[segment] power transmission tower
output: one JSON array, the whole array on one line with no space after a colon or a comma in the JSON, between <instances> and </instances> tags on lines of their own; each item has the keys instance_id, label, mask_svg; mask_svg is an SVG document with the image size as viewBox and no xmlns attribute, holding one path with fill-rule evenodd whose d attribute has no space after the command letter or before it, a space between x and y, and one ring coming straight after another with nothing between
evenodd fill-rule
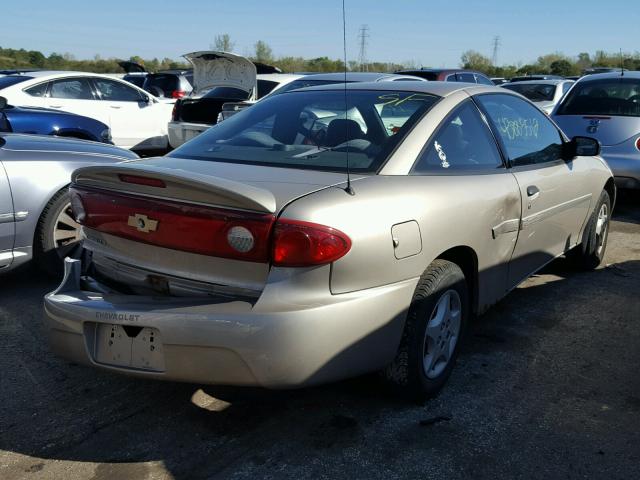
<instances>
[{"instance_id":1,"label":"power transmission tower","mask_svg":"<svg viewBox=\"0 0 640 480\"><path fill-rule=\"evenodd\" d=\"M500 38L499 36L495 36L493 40L493 45L492 64L493 66L497 66L498 55L498 51L501 44Z\"/></svg>"},{"instance_id":2,"label":"power transmission tower","mask_svg":"<svg viewBox=\"0 0 640 480\"><path fill-rule=\"evenodd\" d=\"M358 62L360 66L360 71L368 71L367 58L366 52L367 48L368 38L370 37L369 32L369 26L365 24L366 25L361 25L358 36L360 46L359 53Z\"/></svg>"}]
</instances>

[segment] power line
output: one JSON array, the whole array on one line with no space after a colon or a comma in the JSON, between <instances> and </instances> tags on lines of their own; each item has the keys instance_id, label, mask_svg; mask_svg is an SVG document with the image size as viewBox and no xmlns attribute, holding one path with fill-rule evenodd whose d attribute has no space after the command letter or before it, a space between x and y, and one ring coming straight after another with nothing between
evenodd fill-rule
<instances>
[{"instance_id":1,"label":"power line","mask_svg":"<svg viewBox=\"0 0 640 480\"><path fill-rule=\"evenodd\" d=\"M369 25L363 24L360 28L358 36L360 48L359 49L359 54L358 61L361 71L368 71L367 50L368 38L370 37L369 30Z\"/></svg>"},{"instance_id":2,"label":"power line","mask_svg":"<svg viewBox=\"0 0 640 480\"><path fill-rule=\"evenodd\" d=\"M500 36L495 36L493 40L493 45L492 64L493 66L497 66L498 56L498 51L501 44L501 41Z\"/></svg>"}]
</instances>

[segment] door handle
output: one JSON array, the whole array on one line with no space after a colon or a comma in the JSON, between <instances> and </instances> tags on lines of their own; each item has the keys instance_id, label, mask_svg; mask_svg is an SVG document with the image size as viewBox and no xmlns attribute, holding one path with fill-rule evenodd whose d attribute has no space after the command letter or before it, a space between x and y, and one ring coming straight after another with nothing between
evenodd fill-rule
<instances>
[{"instance_id":1,"label":"door handle","mask_svg":"<svg viewBox=\"0 0 640 480\"><path fill-rule=\"evenodd\" d=\"M115 109L121 109L121 107L119 106L112 106L114 105L110 106L110 108Z\"/></svg>"},{"instance_id":2,"label":"door handle","mask_svg":"<svg viewBox=\"0 0 640 480\"><path fill-rule=\"evenodd\" d=\"M538 187L534 185L532 185L527 187L527 196L530 197L536 197L539 195L540 191Z\"/></svg>"},{"instance_id":3,"label":"door handle","mask_svg":"<svg viewBox=\"0 0 640 480\"><path fill-rule=\"evenodd\" d=\"M49 105L49 108L63 108L63 106L61 105Z\"/></svg>"}]
</instances>

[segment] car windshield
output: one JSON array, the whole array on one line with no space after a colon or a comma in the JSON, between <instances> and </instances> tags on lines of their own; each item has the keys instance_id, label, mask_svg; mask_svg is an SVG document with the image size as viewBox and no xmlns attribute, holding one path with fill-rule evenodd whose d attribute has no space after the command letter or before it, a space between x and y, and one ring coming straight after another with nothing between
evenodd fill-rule
<instances>
[{"instance_id":1,"label":"car windshield","mask_svg":"<svg viewBox=\"0 0 640 480\"><path fill-rule=\"evenodd\" d=\"M619 77L605 79L581 81L576 84L562 103L558 110L557 115L603 115L626 116L640 116L640 78L629 78Z\"/></svg>"},{"instance_id":2,"label":"car windshield","mask_svg":"<svg viewBox=\"0 0 640 480\"><path fill-rule=\"evenodd\" d=\"M9 76L3 76L5 77L0 76L0 90L22 82L32 79L33 77L21 75L11 75Z\"/></svg>"},{"instance_id":3,"label":"car windshield","mask_svg":"<svg viewBox=\"0 0 640 480\"><path fill-rule=\"evenodd\" d=\"M205 93L202 98L215 98L229 100L246 100L250 97L250 92L235 88L231 87L215 87Z\"/></svg>"},{"instance_id":4,"label":"car windshield","mask_svg":"<svg viewBox=\"0 0 640 480\"><path fill-rule=\"evenodd\" d=\"M513 84L503 85L504 88L514 91L524 96L533 102L548 101L552 101L555 95L556 85L550 84L528 84Z\"/></svg>"},{"instance_id":5,"label":"car windshield","mask_svg":"<svg viewBox=\"0 0 640 480\"><path fill-rule=\"evenodd\" d=\"M422 93L386 90L348 90L345 110L345 92L341 90L320 91L300 91L268 97L251 107L216 125L172 152L169 156L173 157L270 166L337 171L346 171L347 152L352 171L375 172L412 127L435 103L439 97Z\"/></svg>"},{"instance_id":6,"label":"car windshield","mask_svg":"<svg viewBox=\"0 0 640 480\"><path fill-rule=\"evenodd\" d=\"M343 83L343 80L322 80L304 79L300 79L291 82L281 87L272 93L273 95L277 95L301 88L316 86L328 85L332 84ZM351 81L346 83L352 83Z\"/></svg>"}]
</instances>

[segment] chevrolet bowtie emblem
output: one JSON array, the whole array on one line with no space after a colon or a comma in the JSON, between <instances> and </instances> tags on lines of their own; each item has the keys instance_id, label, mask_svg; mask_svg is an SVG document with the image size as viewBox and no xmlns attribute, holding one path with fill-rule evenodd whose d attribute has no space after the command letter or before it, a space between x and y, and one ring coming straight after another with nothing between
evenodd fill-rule
<instances>
[{"instance_id":1,"label":"chevrolet bowtie emblem","mask_svg":"<svg viewBox=\"0 0 640 480\"><path fill-rule=\"evenodd\" d=\"M140 232L148 233L151 232L156 231L158 225L158 221L150 219L145 215L137 214L128 217L128 225L135 228Z\"/></svg>"}]
</instances>

